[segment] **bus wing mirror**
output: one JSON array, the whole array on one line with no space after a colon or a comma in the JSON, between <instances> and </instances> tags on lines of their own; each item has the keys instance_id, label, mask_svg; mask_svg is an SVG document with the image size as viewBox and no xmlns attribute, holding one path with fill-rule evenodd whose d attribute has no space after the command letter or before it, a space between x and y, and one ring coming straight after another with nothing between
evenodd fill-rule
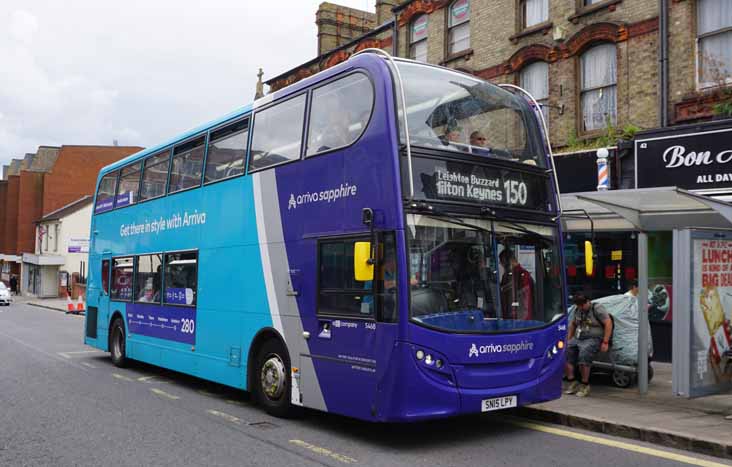
<instances>
[{"instance_id":1,"label":"bus wing mirror","mask_svg":"<svg viewBox=\"0 0 732 467\"><path fill-rule=\"evenodd\" d=\"M374 272L374 266L371 257L371 242L356 242L354 245L354 270L355 280L361 282L373 280Z\"/></svg>"},{"instance_id":2,"label":"bus wing mirror","mask_svg":"<svg viewBox=\"0 0 732 467\"><path fill-rule=\"evenodd\" d=\"M594 255L593 246L591 241L585 241L585 272L586 276L593 276L594 259Z\"/></svg>"}]
</instances>

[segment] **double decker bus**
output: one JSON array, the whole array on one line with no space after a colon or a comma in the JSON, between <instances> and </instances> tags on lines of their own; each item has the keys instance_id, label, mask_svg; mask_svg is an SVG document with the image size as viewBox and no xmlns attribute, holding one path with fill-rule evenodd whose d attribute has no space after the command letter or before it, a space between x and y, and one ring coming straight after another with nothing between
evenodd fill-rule
<instances>
[{"instance_id":1,"label":"double decker bus","mask_svg":"<svg viewBox=\"0 0 732 467\"><path fill-rule=\"evenodd\" d=\"M456 71L368 51L259 100L224 117L103 168L99 175L91 229L85 344L110 352L113 363L121 367L133 359L246 390L272 415L286 415L305 407L372 421L410 421L495 410L559 398L566 326L566 301L557 187L539 105L517 88L502 88Z\"/></svg>"}]
</instances>

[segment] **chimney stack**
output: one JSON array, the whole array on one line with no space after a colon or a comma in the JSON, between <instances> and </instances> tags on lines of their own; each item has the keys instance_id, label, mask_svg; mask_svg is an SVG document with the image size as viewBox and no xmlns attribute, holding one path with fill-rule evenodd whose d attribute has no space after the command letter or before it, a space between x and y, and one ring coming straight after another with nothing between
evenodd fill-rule
<instances>
[{"instance_id":1,"label":"chimney stack","mask_svg":"<svg viewBox=\"0 0 732 467\"><path fill-rule=\"evenodd\" d=\"M316 24L318 28L318 54L319 56L327 53L340 46L345 44L362 35L370 31L376 27L376 14L327 2L320 3L320 5L316 14Z\"/></svg>"}]
</instances>

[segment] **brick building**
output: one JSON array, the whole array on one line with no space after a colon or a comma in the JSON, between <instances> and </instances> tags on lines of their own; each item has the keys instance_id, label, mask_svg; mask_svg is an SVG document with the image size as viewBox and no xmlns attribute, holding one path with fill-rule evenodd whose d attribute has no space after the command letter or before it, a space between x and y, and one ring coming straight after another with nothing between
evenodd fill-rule
<instances>
[{"instance_id":1,"label":"brick building","mask_svg":"<svg viewBox=\"0 0 732 467\"><path fill-rule=\"evenodd\" d=\"M382 48L394 55L458 69L496 83L511 83L527 89L544 107L561 193L597 190L597 148L609 147L610 189L628 189L673 186L732 202L732 118L732 92L732 2L725 0L408 0L391 2L377 1L375 28L349 40L319 42L318 57L266 81L272 92L345 60L354 53L368 47ZM623 292L638 275L638 251L635 233L568 231L564 242L569 289L595 297ZM649 296L655 312L650 313L657 359L670 361L672 316L673 246L671 230L648 233ZM585 239L595 242L598 274L585 274L582 249ZM318 12L319 19L324 11L343 8L324 3ZM336 14L332 18L345 21L348 15ZM319 21L319 37L325 32Z\"/></svg>"},{"instance_id":2,"label":"brick building","mask_svg":"<svg viewBox=\"0 0 732 467\"><path fill-rule=\"evenodd\" d=\"M732 58L726 50L732 49L732 19L723 2L708 0L413 0L400 1L376 1L376 15L327 3L321 4L317 13L319 56L266 82L273 91L347 59L352 53L367 47L381 48L401 57L409 57L462 70L495 82L518 84L529 89L546 107L552 144L557 149L581 147L583 142L607 135L609 125L616 129L610 135L621 133L624 128L632 131L707 120L715 117L715 104L730 98L717 87L729 79ZM368 15L376 16L373 28L360 36L353 35L368 25ZM663 41L660 32L662 15L666 17L667 41Z\"/></svg>"},{"instance_id":3,"label":"brick building","mask_svg":"<svg viewBox=\"0 0 732 467\"><path fill-rule=\"evenodd\" d=\"M9 164L3 167L3 174L0 183L0 279L7 283L11 275L17 275L22 292L27 290L29 265L23 265L23 254L34 254L36 247L36 223L44 216L85 196L94 194L96 181L99 170L103 167L142 149L138 147L126 146L93 146L67 145L59 147L40 146L35 154L27 154L21 159L15 159Z\"/></svg>"}]
</instances>

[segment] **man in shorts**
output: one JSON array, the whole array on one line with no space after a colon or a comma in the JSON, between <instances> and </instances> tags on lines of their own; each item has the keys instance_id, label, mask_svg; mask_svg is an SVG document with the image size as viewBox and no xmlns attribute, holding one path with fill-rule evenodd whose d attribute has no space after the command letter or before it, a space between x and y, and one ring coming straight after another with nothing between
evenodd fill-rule
<instances>
[{"instance_id":1,"label":"man in shorts","mask_svg":"<svg viewBox=\"0 0 732 467\"><path fill-rule=\"evenodd\" d=\"M601 305L592 303L583 293L574 294L573 301L576 307L569 325L568 344L566 354L565 375L570 384L564 394L575 394L580 397L585 397L589 395L590 389L589 380L591 365L598 351L607 352L609 347L609 342L612 332L612 322L605 308ZM575 380L575 367L579 364L581 383Z\"/></svg>"}]
</instances>

